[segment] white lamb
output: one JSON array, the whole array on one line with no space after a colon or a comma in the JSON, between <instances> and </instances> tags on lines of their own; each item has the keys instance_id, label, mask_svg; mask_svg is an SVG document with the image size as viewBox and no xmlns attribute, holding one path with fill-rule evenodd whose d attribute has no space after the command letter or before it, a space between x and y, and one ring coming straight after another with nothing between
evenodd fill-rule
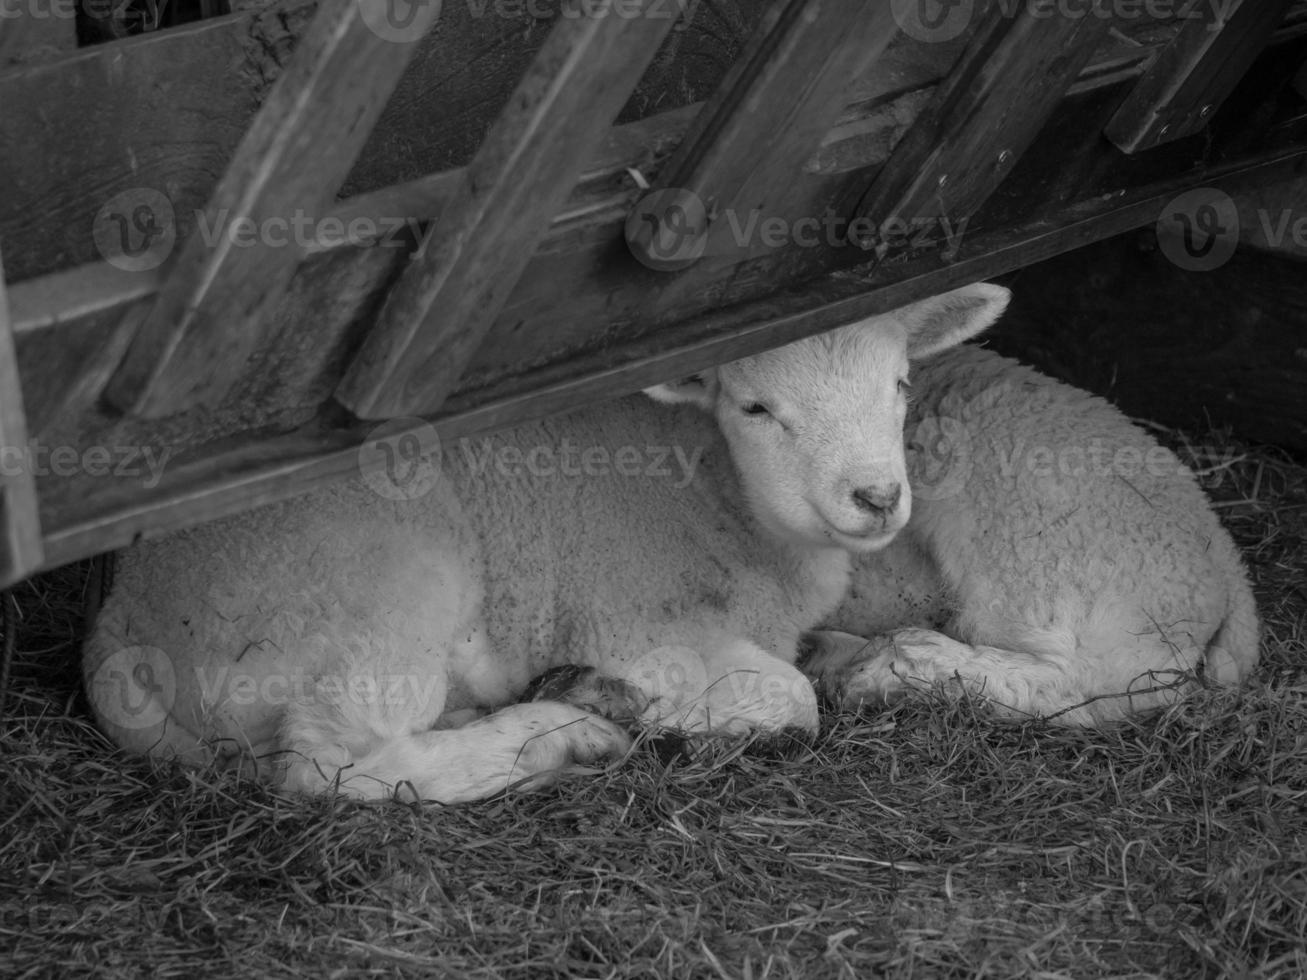
<instances>
[{"instance_id":1,"label":"white lamb","mask_svg":"<svg viewBox=\"0 0 1307 980\"><path fill-rule=\"evenodd\" d=\"M1113 577L1106 558L1122 535L1104 529L1107 551L993 543L994 552L1020 560L989 566L974 500L949 519L947 498L922 506L903 542L895 540L911 514L903 440L908 357L927 357L983 330L1005 307L1007 292L982 283L648 392L658 400L690 402L713 412L660 407L639 396L509 430L469 452L451 446L435 488L415 501L387 501L355 481L130 549L86 647L85 668L90 698L104 729L126 748L200 762L214 754L245 757L289 789L383 798L405 784L420 797L450 802L478 798L567 766L622 754L629 742L624 730L580 706L554 699L514 703L531 680L562 664L581 664L637 688L640 720L699 732L817 726L816 695L794 665L801 633L824 622L862 631L922 623L905 591L906 620L893 619L893 592L912 563L943 577L954 634L979 645L975 650L935 634L896 634L925 648L1020 667L1035 698L1013 705L1040 711L1148 671L1206 662L1225 681L1256 660L1255 618L1238 558L1189 478L1176 472L1142 488L1159 496L1153 536L1128 542L1132 571L1151 561L1150 587ZM877 673L885 657L865 658L864 641L816 633L813 671L852 701L898 688ZM1150 645L1129 629L1152 614L1187 625L1186 646ZM641 464L673 448L697 463L689 481ZM858 601L831 618L850 584L850 554L888 547L858 570ZM537 465L570 443L576 462L607 460L607 466ZM1060 516L1031 496L1021 528ZM1120 439L1145 439L1103 406ZM991 586L979 579L993 567L1007 577ZM1024 592L1009 599L1000 581Z\"/></svg>"},{"instance_id":2,"label":"white lamb","mask_svg":"<svg viewBox=\"0 0 1307 980\"><path fill-rule=\"evenodd\" d=\"M803 667L837 704L851 706L890 699L910 687L942 684L980 694L1011 716L1044 716L1066 725L1097 725L1172 701L1202 673L1210 681L1231 684L1244 679L1258 662L1260 629L1254 599L1241 558L1187 467L1106 401L970 344L915 365L908 431L914 501L909 524L888 547L857 559L849 595L827 624L840 632L811 633Z\"/></svg>"},{"instance_id":3,"label":"white lamb","mask_svg":"<svg viewBox=\"0 0 1307 980\"><path fill-rule=\"evenodd\" d=\"M696 731L817 727L817 702L810 682L793 667L800 635L830 615L847 589L851 552L887 544L907 517L899 502L906 475L902 438L908 341L922 354L952 343L993 317L992 301L980 294L935 300L711 372L711 379L650 390L662 400L716 400L717 421L694 409L666 407L640 395L500 433L486 443L447 447L443 477L417 500L391 501L370 491L361 479L135 547L123 553L114 585L87 643L84 668L91 701L103 728L126 749L201 762L214 754L252 758L287 788L383 797L405 782L423 798L452 801L481 797L565 766L620 754L629 742L624 730L577 705L545 699L514 704L532 679L561 664L583 664L638 688L642 719ZM761 399L786 399L792 429L780 430L757 406ZM692 479L652 465L673 450L694 463Z\"/></svg>"}]
</instances>

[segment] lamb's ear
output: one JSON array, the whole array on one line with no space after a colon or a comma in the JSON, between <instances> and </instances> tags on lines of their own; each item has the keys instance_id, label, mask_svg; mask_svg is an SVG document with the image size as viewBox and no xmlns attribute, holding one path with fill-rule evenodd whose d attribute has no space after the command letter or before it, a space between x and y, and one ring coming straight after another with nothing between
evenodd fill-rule
<instances>
[{"instance_id":1,"label":"lamb's ear","mask_svg":"<svg viewBox=\"0 0 1307 980\"><path fill-rule=\"evenodd\" d=\"M922 358L957 345L982 332L995 322L1005 309L1010 299L1010 291L998 285L980 282L914 303L897 312L908 330L908 355L910 359Z\"/></svg>"},{"instance_id":2,"label":"lamb's ear","mask_svg":"<svg viewBox=\"0 0 1307 980\"><path fill-rule=\"evenodd\" d=\"M643 390L645 394L656 401L671 404L691 404L710 412L714 409L719 385L716 369L710 369L677 381L658 385Z\"/></svg>"}]
</instances>

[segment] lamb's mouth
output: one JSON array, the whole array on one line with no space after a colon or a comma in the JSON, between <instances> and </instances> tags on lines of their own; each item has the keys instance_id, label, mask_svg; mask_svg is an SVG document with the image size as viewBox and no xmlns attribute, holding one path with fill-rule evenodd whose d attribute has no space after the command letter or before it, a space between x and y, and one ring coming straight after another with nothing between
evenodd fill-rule
<instances>
[{"instance_id":1,"label":"lamb's mouth","mask_svg":"<svg viewBox=\"0 0 1307 980\"><path fill-rule=\"evenodd\" d=\"M876 528L854 533L843 530L828 522L824 533L833 543L846 550L861 553L875 551L885 547L898 535L902 528L896 527L890 529Z\"/></svg>"}]
</instances>

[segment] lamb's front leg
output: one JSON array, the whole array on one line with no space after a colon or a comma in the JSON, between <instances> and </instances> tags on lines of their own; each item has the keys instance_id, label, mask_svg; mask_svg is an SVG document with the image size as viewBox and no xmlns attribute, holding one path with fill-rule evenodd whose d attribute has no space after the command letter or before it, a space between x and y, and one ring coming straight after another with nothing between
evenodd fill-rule
<instances>
[{"instance_id":1,"label":"lamb's front leg","mask_svg":"<svg viewBox=\"0 0 1307 980\"><path fill-rule=\"evenodd\" d=\"M966 644L931 629L907 628L867 639L835 631L813 631L803 636L804 656L799 664L825 698L841 708L855 710L865 705L886 704L912 690L939 687L982 697L1002 715L1014 718L1049 717L1064 725L1096 725L1165 699L1175 681L1175 677L1143 675L1118 694L1091 696L1093 678L1079 676L1055 651L1044 655L989 646Z\"/></svg>"},{"instance_id":2,"label":"lamb's front leg","mask_svg":"<svg viewBox=\"0 0 1307 980\"><path fill-rule=\"evenodd\" d=\"M630 728L669 729L688 734L742 734L754 731L775 732L794 728L815 734L818 726L817 698L809 680L795 668L746 639L725 635L705 637L700 650L671 644L608 667L610 675L590 667L570 666L554 668L534 680L523 698L558 700L581 707Z\"/></svg>"}]
</instances>

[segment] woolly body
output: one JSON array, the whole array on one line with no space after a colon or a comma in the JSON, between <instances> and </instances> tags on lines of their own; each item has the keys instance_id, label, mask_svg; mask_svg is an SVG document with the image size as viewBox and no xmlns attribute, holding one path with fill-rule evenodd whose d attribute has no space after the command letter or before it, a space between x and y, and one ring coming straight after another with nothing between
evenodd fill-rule
<instances>
[{"instance_id":1,"label":"woolly body","mask_svg":"<svg viewBox=\"0 0 1307 980\"><path fill-rule=\"evenodd\" d=\"M1231 683L1246 677L1258 659L1259 628L1253 598L1241 558L1188 468L1109 403L977 346L967 344L913 365L913 404L907 422L914 500L910 524L886 549L857 558L850 592L828 625L857 637L816 636L810 667L844 703L886 699L915 683L958 683L1019 714L1041 714L1072 725L1098 725L1173 699L1197 669L1216 682Z\"/></svg>"}]
</instances>

